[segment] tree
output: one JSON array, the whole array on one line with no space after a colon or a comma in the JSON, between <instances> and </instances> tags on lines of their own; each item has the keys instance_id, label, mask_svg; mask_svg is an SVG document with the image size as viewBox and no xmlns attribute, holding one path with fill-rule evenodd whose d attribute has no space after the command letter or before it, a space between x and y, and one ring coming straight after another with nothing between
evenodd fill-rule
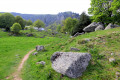
<instances>
[{"instance_id":1,"label":"tree","mask_svg":"<svg viewBox=\"0 0 120 80\"><path fill-rule=\"evenodd\" d=\"M94 15L92 17L94 22L98 22L107 23L107 24L111 22L112 11L110 9L112 1L110 0L91 0L91 8L89 8L88 12L89 10L89 14Z\"/></svg>"},{"instance_id":2,"label":"tree","mask_svg":"<svg viewBox=\"0 0 120 80\"><path fill-rule=\"evenodd\" d=\"M70 35L71 34L73 29L78 21L76 18L72 19L73 18L70 17L66 18L63 22L64 27L63 28L67 33L68 31Z\"/></svg>"},{"instance_id":3,"label":"tree","mask_svg":"<svg viewBox=\"0 0 120 80\"><path fill-rule=\"evenodd\" d=\"M31 24L29 28L29 29L31 33L34 31L34 28Z\"/></svg>"},{"instance_id":4,"label":"tree","mask_svg":"<svg viewBox=\"0 0 120 80\"><path fill-rule=\"evenodd\" d=\"M1 14L0 15L0 28L5 28L7 30L5 31L10 31L10 27L14 24L15 20L15 18L12 14L8 13L3 13Z\"/></svg>"},{"instance_id":5,"label":"tree","mask_svg":"<svg viewBox=\"0 0 120 80\"><path fill-rule=\"evenodd\" d=\"M29 26L33 24L31 20L29 19L26 23L27 26Z\"/></svg>"},{"instance_id":6,"label":"tree","mask_svg":"<svg viewBox=\"0 0 120 80\"><path fill-rule=\"evenodd\" d=\"M91 21L88 15L84 14L86 13L84 11L80 16L80 18L78 22L75 26L72 32L72 36L73 35L78 32L81 32L79 33L83 32L83 28L87 26L91 23Z\"/></svg>"},{"instance_id":7,"label":"tree","mask_svg":"<svg viewBox=\"0 0 120 80\"><path fill-rule=\"evenodd\" d=\"M20 33L19 32L22 28L20 24L18 23L14 23L11 28L11 31L16 34Z\"/></svg>"},{"instance_id":8,"label":"tree","mask_svg":"<svg viewBox=\"0 0 120 80\"><path fill-rule=\"evenodd\" d=\"M20 16L16 16L15 18L15 22L20 24L22 28L23 30L25 26L25 24L24 19Z\"/></svg>"},{"instance_id":9,"label":"tree","mask_svg":"<svg viewBox=\"0 0 120 80\"><path fill-rule=\"evenodd\" d=\"M37 28L44 27L45 27L45 25L41 20L37 20L33 23L34 27L39 27Z\"/></svg>"},{"instance_id":10,"label":"tree","mask_svg":"<svg viewBox=\"0 0 120 80\"><path fill-rule=\"evenodd\" d=\"M120 12L119 14L120 11L118 13L118 10L120 10L120 0L91 0L91 8L89 8L89 14L94 15L92 17L94 22L101 22L105 24L112 23L114 24L116 22L120 21L120 20L117 19L120 18Z\"/></svg>"},{"instance_id":11,"label":"tree","mask_svg":"<svg viewBox=\"0 0 120 80\"><path fill-rule=\"evenodd\" d=\"M59 23L57 26L57 30L59 33L61 29L61 25Z\"/></svg>"}]
</instances>

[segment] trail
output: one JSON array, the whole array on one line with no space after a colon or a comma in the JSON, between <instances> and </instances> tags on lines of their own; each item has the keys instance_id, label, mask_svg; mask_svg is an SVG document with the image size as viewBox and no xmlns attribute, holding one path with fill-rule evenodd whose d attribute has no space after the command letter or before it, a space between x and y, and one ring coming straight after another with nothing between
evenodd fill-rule
<instances>
[{"instance_id":1,"label":"trail","mask_svg":"<svg viewBox=\"0 0 120 80\"><path fill-rule=\"evenodd\" d=\"M22 80L22 78L20 76L21 71L25 62L29 57L30 54L35 51L35 49L30 51L24 56L24 57L20 63L16 71L17 72L14 72L12 76L13 76L13 80Z\"/></svg>"}]
</instances>

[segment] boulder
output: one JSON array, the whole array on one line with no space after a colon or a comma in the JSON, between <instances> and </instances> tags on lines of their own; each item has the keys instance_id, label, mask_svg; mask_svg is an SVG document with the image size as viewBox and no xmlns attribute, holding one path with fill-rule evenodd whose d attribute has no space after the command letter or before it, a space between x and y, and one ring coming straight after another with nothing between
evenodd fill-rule
<instances>
[{"instance_id":1,"label":"boulder","mask_svg":"<svg viewBox=\"0 0 120 80\"><path fill-rule=\"evenodd\" d=\"M37 55L38 53L39 52L35 52L31 55Z\"/></svg>"},{"instance_id":2,"label":"boulder","mask_svg":"<svg viewBox=\"0 0 120 80\"><path fill-rule=\"evenodd\" d=\"M82 71L83 73L86 69L86 67L87 67L89 62L91 58L91 55L88 53L83 53L69 52L56 52L52 55L51 59L52 65L52 67L55 71L64 75L66 75L71 78L76 78L81 76L82 75Z\"/></svg>"},{"instance_id":3,"label":"boulder","mask_svg":"<svg viewBox=\"0 0 120 80\"><path fill-rule=\"evenodd\" d=\"M104 25L100 25L96 27L95 30L96 31L100 30L104 30Z\"/></svg>"},{"instance_id":4,"label":"boulder","mask_svg":"<svg viewBox=\"0 0 120 80\"><path fill-rule=\"evenodd\" d=\"M111 23L109 23L107 27L106 26L105 30L114 28L115 26Z\"/></svg>"},{"instance_id":5,"label":"boulder","mask_svg":"<svg viewBox=\"0 0 120 80\"><path fill-rule=\"evenodd\" d=\"M43 51L44 50L44 46L38 46L40 45L36 46L36 50L39 51Z\"/></svg>"},{"instance_id":6,"label":"boulder","mask_svg":"<svg viewBox=\"0 0 120 80\"><path fill-rule=\"evenodd\" d=\"M29 37L33 36L33 34L25 34Z\"/></svg>"},{"instance_id":7,"label":"boulder","mask_svg":"<svg viewBox=\"0 0 120 80\"><path fill-rule=\"evenodd\" d=\"M91 32L95 31L95 28L98 28L96 27L103 24L99 22L98 23L94 22L92 23L83 29L83 31L87 32Z\"/></svg>"},{"instance_id":8,"label":"boulder","mask_svg":"<svg viewBox=\"0 0 120 80\"><path fill-rule=\"evenodd\" d=\"M80 51L80 49L75 48L71 47L70 50L73 51Z\"/></svg>"}]
</instances>

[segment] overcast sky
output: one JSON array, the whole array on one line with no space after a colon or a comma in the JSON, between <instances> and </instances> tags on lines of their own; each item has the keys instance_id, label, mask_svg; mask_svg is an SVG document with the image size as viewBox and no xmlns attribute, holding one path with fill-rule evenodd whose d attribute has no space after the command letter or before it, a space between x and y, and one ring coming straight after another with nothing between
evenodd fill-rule
<instances>
[{"instance_id":1,"label":"overcast sky","mask_svg":"<svg viewBox=\"0 0 120 80\"><path fill-rule=\"evenodd\" d=\"M90 0L0 0L0 12L16 12L20 13L35 14L56 14L60 12L70 11L75 12L81 14L84 10L87 14L88 9L90 6Z\"/></svg>"}]
</instances>

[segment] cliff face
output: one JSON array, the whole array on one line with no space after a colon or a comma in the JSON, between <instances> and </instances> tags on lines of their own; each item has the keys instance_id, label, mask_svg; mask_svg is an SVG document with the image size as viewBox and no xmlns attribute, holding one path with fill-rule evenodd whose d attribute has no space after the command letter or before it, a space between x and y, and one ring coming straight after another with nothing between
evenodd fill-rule
<instances>
[{"instance_id":1,"label":"cliff face","mask_svg":"<svg viewBox=\"0 0 120 80\"><path fill-rule=\"evenodd\" d=\"M10 13L13 14L15 16L19 15L20 16L24 19L26 20L30 20L28 19L32 20L32 22L36 21L38 19L42 20L46 25L47 26L54 23L54 22L58 23L62 23L62 20L66 19L68 17L75 18L79 18L79 14L70 12L63 12L55 15L47 14L43 15L45 14L41 15L43 14L38 15L32 14L26 14L14 13Z\"/></svg>"}]
</instances>

